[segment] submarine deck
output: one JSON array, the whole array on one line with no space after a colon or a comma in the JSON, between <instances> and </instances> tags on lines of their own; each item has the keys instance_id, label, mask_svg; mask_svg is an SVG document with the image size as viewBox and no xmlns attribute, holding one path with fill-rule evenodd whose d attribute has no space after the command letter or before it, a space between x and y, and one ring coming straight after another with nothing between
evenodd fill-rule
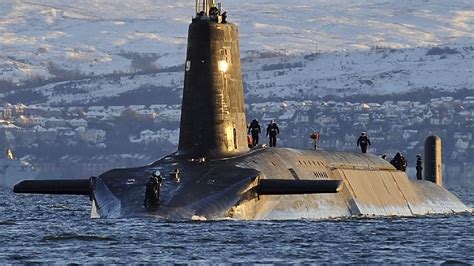
<instances>
[{"instance_id":1,"label":"submarine deck","mask_svg":"<svg viewBox=\"0 0 474 266\"><path fill-rule=\"evenodd\" d=\"M344 152L334 152L280 148L262 148L231 158L201 161L197 158L191 159L175 153L147 166L130 169L116 169L105 173L95 180L93 197L99 215L109 217L147 215L155 215L170 219L186 219L197 217L208 219L235 218L240 219L293 219L306 218L313 219L354 216L354 215L397 216L407 216L470 211L463 203L447 190L428 181L411 181L404 172L397 171L391 164L375 155ZM259 195L254 191L261 179L296 180L342 180L344 185L338 193L285 195ZM157 170L164 174L160 198L160 206L155 209L148 209L143 206L145 187L150 175ZM177 168L181 170L180 182L173 181L170 175Z\"/></svg>"}]
</instances>

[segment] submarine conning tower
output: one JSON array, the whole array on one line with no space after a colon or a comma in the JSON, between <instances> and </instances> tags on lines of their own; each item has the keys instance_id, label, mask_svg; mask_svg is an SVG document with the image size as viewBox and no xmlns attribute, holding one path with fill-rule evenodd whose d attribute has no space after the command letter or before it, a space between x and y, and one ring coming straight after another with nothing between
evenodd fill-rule
<instances>
[{"instance_id":1,"label":"submarine conning tower","mask_svg":"<svg viewBox=\"0 0 474 266\"><path fill-rule=\"evenodd\" d=\"M244 99L239 47L238 30L237 25L226 22L226 13L221 13L221 6L213 1L204 0L201 6L201 1L196 0L196 15L189 26L188 35L187 52L185 64L185 74L182 104L178 153L194 157L222 158L237 155L248 151L246 132L246 120L244 106Z\"/></svg>"}]
</instances>

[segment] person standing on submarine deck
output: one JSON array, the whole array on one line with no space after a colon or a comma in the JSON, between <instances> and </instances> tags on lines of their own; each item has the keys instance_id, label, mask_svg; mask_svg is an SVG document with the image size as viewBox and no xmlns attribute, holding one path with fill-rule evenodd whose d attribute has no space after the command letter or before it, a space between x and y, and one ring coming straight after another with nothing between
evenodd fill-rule
<instances>
[{"instance_id":1,"label":"person standing on submarine deck","mask_svg":"<svg viewBox=\"0 0 474 266\"><path fill-rule=\"evenodd\" d=\"M365 132L362 132L360 136L357 141L357 146L359 146L361 147L361 151L362 153L366 153L367 151L367 147L371 145L371 143L368 137Z\"/></svg>"},{"instance_id":2,"label":"person standing on submarine deck","mask_svg":"<svg viewBox=\"0 0 474 266\"><path fill-rule=\"evenodd\" d=\"M268 126L267 129L266 134L269 138L269 143L270 147L276 147L277 140L276 136L280 133L277 124L272 120Z\"/></svg>"},{"instance_id":3,"label":"person standing on submarine deck","mask_svg":"<svg viewBox=\"0 0 474 266\"><path fill-rule=\"evenodd\" d=\"M252 145L255 146L259 144L259 135L261 132L261 128L259 124L257 119L253 119L248 129L248 134L251 134L252 138Z\"/></svg>"},{"instance_id":4,"label":"person standing on submarine deck","mask_svg":"<svg viewBox=\"0 0 474 266\"><path fill-rule=\"evenodd\" d=\"M417 158L416 163L416 174L417 180L422 180L422 172L423 168L422 166L423 162L420 154L417 154L416 157Z\"/></svg>"},{"instance_id":5,"label":"person standing on submarine deck","mask_svg":"<svg viewBox=\"0 0 474 266\"><path fill-rule=\"evenodd\" d=\"M144 204L145 208L151 208L159 206L160 202L160 191L162 180L163 180L160 171L157 171L151 175L149 180L147 184L146 183L145 195Z\"/></svg>"}]
</instances>

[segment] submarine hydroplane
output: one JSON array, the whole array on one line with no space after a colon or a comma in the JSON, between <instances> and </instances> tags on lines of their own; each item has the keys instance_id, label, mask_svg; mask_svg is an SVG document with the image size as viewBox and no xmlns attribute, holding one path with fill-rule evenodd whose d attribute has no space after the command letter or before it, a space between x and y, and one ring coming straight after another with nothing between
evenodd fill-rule
<instances>
[{"instance_id":1,"label":"submarine hydroplane","mask_svg":"<svg viewBox=\"0 0 474 266\"><path fill-rule=\"evenodd\" d=\"M154 216L172 220L177 219L214 219L231 218L248 220L261 219L319 219L365 215L386 216L410 216L440 213L455 213L472 211L454 195L442 187L441 172L441 140L435 136L428 137L425 142L425 180L412 181L403 171L396 170L390 163L376 155L347 152L263 147L249 149L247 142L247 132L237 25L227 21L227 15L214 0L196 0L196 12L189 27L178 151L146 166L134 168L110 170L98 176L82 180L35 180L19 182L14 188L15 193L73 194L89 196L92 202L92 217L117 217ZM157 170L160 174L159 204L155 206L145 206L144 201L148 180Z\"/></svg>"}]
</instances>

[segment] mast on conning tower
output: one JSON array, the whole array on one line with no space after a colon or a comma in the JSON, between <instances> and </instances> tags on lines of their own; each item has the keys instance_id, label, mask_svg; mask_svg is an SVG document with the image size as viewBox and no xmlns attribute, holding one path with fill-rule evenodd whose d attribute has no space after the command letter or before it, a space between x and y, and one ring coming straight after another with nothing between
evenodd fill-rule
<instances>
[{"instance_id":1,"label":"mast on conning tower","mask_svg":"<svg viewBox=\"0 0 474 266\"><path fill-rule=\"evenodd\" d=\"M222 7L221 3L217 3L216 0L201 0L196 0L196 7L195 5L196 17L193 19L208 20L209 20L220 23L226 23L226 12L225 12L221 14L222 8Z\"/></svg>"}]
</instances>

